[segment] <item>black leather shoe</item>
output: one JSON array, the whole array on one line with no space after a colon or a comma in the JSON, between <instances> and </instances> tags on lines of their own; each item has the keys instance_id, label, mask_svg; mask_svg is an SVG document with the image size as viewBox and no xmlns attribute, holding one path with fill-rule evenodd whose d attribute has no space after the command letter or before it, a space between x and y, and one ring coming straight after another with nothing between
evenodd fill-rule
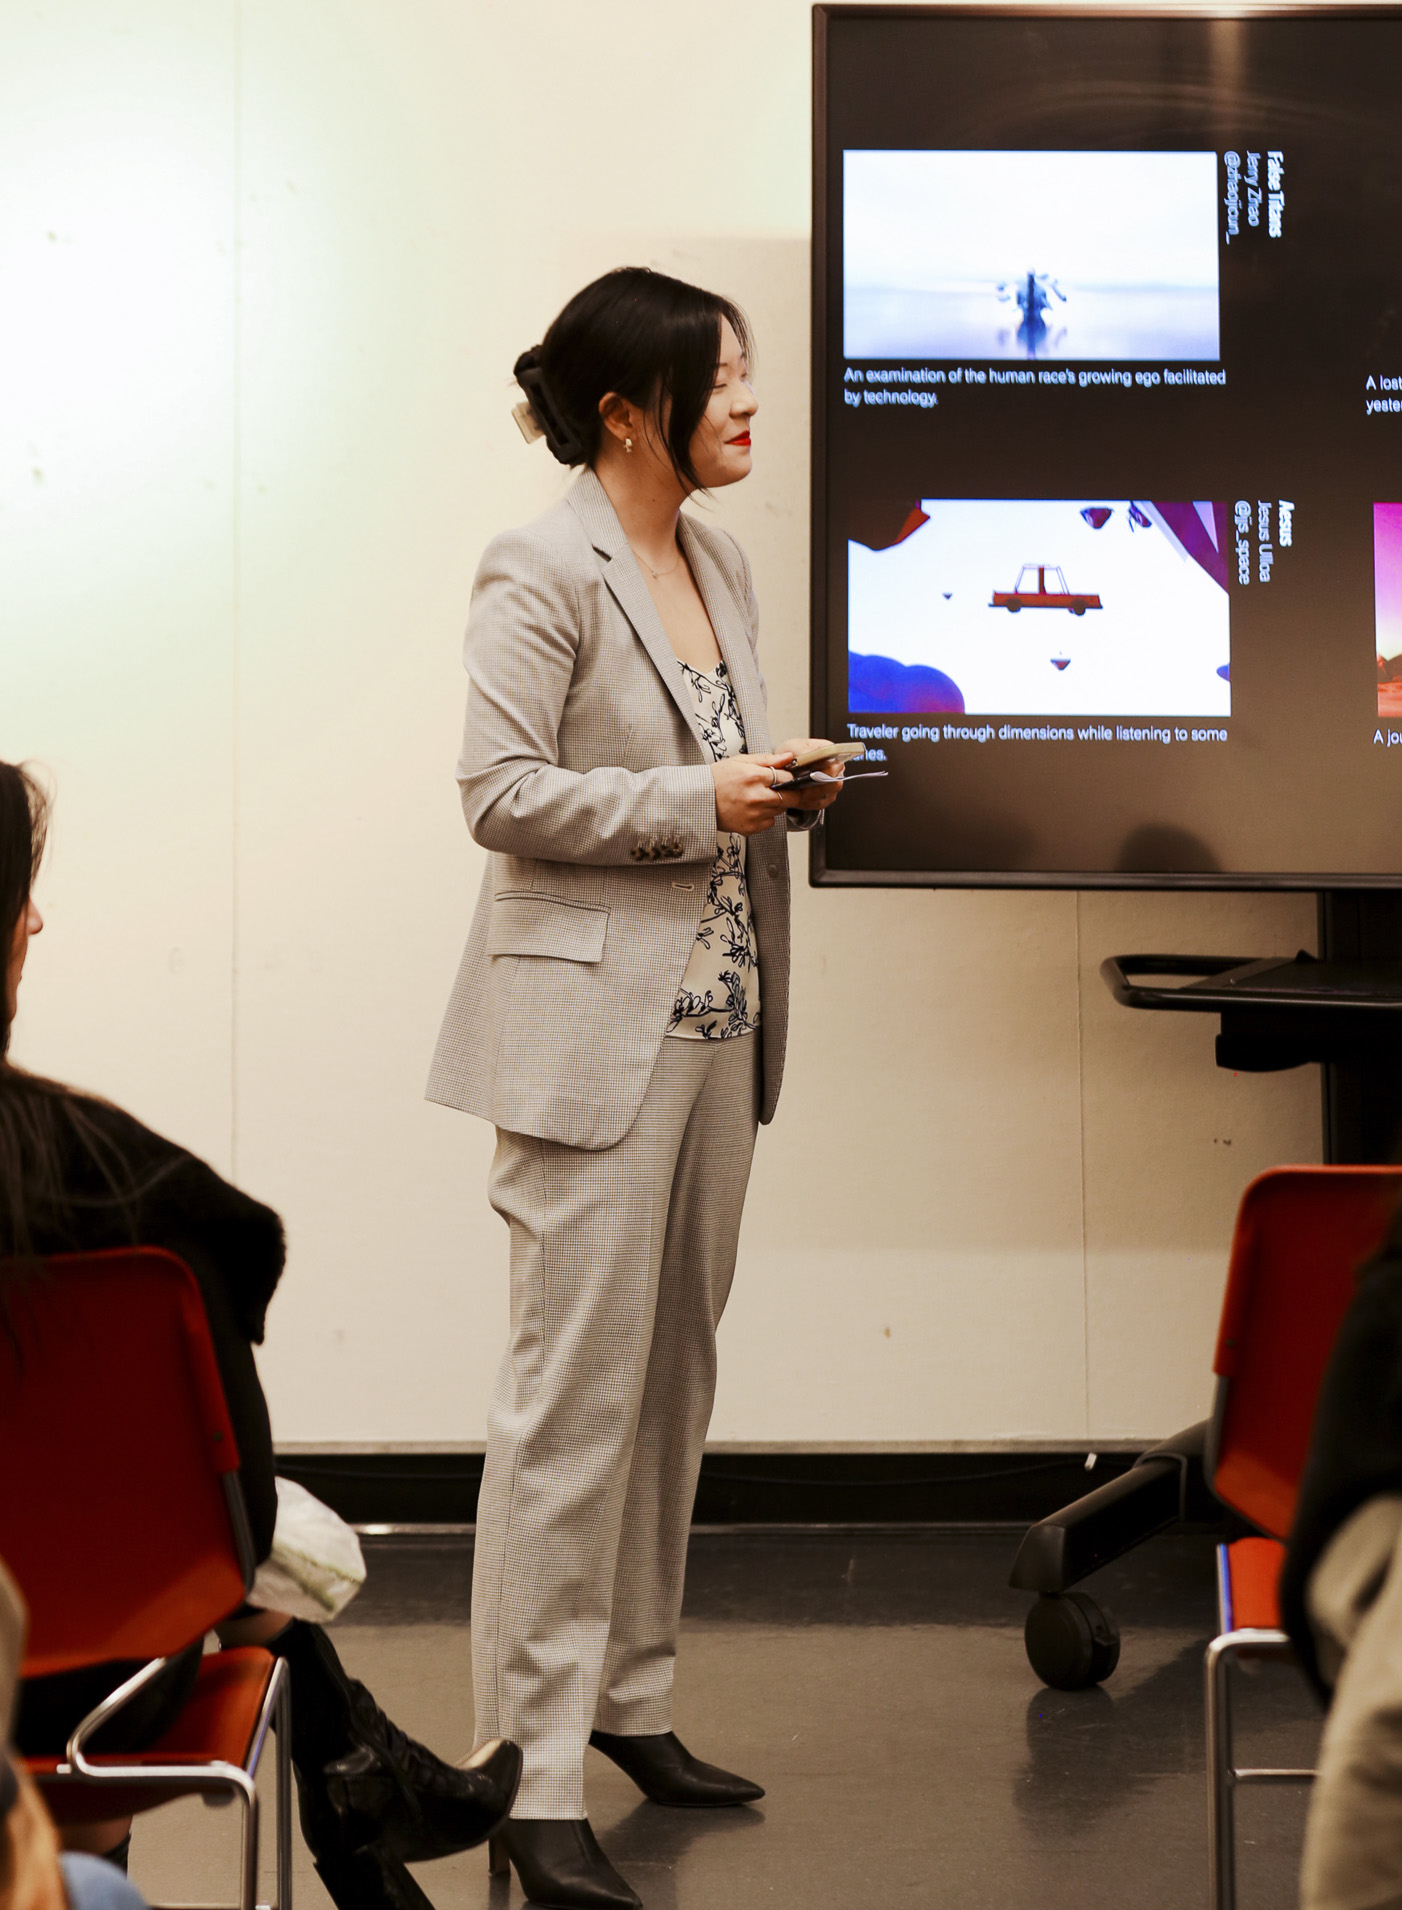
<instances>
[{"instance_id":1,"label":"black leather shoe","mask_svg":"<svg viewBox=\"0 0 1402 1910\"><path fill-rule=\"evenodd\" d=\"M712 1808L752 1803L766 1795L762 1786L694 1758L673 1732L643 1735L619 1735L594 1730L588 1742L620 1767L652 1802L675 1807Z\"/></svg>"},{"instance_id":2,"label":"black leather shoe","mask_svg":"<svg viewBox=\"0 0 1402 1910\"><path fill-rule=\"evenodd\" d=\"M433 1860L484 1842L508 1814L521 1774L520 1748L506 1740L492 1740L461 1767L449 1766L391 1722L364 1685L348 1677L322 1628L294 1620L269 1646L288 1662L292 1675L292 1746L303 1834L318 1863L373 1849L400 1863Z\"/></svg>"},{"instance_id":3,"label":"black leather shoe","mask_svg":"<svg viewBox=\"0 0 1402 1910\"><path fill-rule=\"evenodd\" d=\"M352 1847L370 1845L404 1862L430 1861L485 1842L509 1812L520 1778L523 1755L512 1741L497 1739L480 1748L462 1767L449 1766L404 1733L375 1708L379 1722L373 1734L367 1729L367 1741L346 1757L324 1765L321 1777L326 1799ZM362 1696L374 1705L362 1686Z\"/></svg>"},{"instance_id":4,"label":"black leather shoe","mask_svg":"<svg viewBox=\"0 0 1402 1910\"><path fill-rule=\"evenodd\" d=\"M509 1819L490 1840L490 1872L504 1875L513 1863L528 1901L544 1910L642 1910L641 1899L612 1866L597 1842L588 1820Z\"/></svg>"}]
</instances>

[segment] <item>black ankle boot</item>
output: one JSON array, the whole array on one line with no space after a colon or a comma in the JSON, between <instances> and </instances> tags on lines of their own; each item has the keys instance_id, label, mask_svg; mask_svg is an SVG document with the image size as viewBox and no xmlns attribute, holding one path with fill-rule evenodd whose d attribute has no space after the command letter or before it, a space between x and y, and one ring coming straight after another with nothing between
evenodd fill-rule
<instances>
[{"instance_id":1,"label":"black ankle boot","mask_svg":"<svg viewBox=\"0 0 1402 1910\"><path fill-rule=\"evenodd\" d=\"M493 1835L489 1849L489 1868L494 1875L506 1874L513 1863L528 1901L544 1910L643 1910L640 1898L613 1867L598 1844L588 1820L510 1819Z\"/></svg>"},{"instance_id":2,"label":"black ankle boot","mask_svg":"<svg viewBox=\"0 0 1402 1910\"><path fill-rule=\"evenodd\" d=\"M753 1803L765 1795L763 1788L751 1781L696 1759L673 1733L638 1735L611 1734L594 1730L588 1742L620 1767L652 1802L675 1807L711 1808Z\"/></svg>"},{"instance_id":3,"label":"black ankle boot","mask_svg":"<svg viewBox=\"0 0 1402 1910\"><path fill-rule=\"evenodd\" d=\"M483 1842L508 1813L520 1778L521 1754L515 1745L500 1739L482 1747L461 1769L446 1764L390 1722L363 1684L348 1677L324 1629L295 1619L269 1647L287 1661L292 1675L292 1756L298 1780L299 1806L304 1837L318 1862L351 1856L372 1846L377 1854L405 1863L432 1860Z\"/></svg>"}]
</instances>

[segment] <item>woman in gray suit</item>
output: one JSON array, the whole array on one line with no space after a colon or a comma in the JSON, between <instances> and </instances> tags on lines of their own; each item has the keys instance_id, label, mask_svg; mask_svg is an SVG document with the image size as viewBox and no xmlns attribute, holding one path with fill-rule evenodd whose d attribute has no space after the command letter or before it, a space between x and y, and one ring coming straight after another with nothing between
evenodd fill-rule
<instances>
[{"instance_id":1,"label":"woman in gray suit","mask_svg":"<svg viewBox=\"0 0 1402 1910\"><path fill-rule=\"evenodd\" d=\"M584 468L565 498L532 524L494 539L477 572L464 656L471 683L458 779L468 826L490 861L434 1059L428 1097L491 1120L499 1131L488 1196L510 1228L511 1336L493 1397L477 1530L471 1623L478 1735L515 1738L526 1759L513 1817L492 1849L495 1869L513 1861L530 1900L551 1907L638 1905L592 1835L582 1796L586 1744L612 1758L659 1804L722 1807L756 1800L761 1787L695 1759L671 1731L671 1694L689 1518L715 1386L715 1331L730 1285L757 1124L773 1118L784 1061L788 973L788 828L813 825L839 785L796 786L786 766L809 739L770 748L750 565L729 534L680 510L685 499L748 475L754 411L746 321L729 301L656 273L627 267L584 288L515 367L536 428L560 462Z\"/></svg>"}]
</instances>

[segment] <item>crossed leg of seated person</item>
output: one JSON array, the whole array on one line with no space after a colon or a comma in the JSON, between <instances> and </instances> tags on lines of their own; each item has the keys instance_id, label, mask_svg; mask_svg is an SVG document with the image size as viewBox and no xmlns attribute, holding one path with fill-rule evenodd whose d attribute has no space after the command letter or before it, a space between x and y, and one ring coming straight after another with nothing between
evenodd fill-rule
<instances>
[{"instance_id":1,"label":"crossed leg of seated person","mask_svg":"<svg viewBox=\"0 0 1402 1910\"><path fill-rule=\"evenodd\" d=\"M286 1661L292 1676L292 1751L303 1834L328 1892L343 1910L423 1910L428 1903L404 1865L441 1857L483 1842L509 1810L519 1776L521 1758L515 1746L498 1741L483 1747L461 1767L449 1766L394 1725L362 1683L348 1676L324 1628L280 1614L244 1614L219 1629L223 1644L261 1644Z\"/></svg>"},{"instance_id":2,"label":"crossed leg of seated person","mask_svg":"<svg viewBox=\"0 0 1402 1910\"><path fill-rule=\"evenodd\" d=\"M406 1863L440 1857L484 1841L509 1810L521 1764L515 1747L498 1742L484 1746L460 1769L446 1764L394 1726L362 1683L347 1676L324 1630L280 1612L245 1610L217 1628L222 1647L262 1646L288 1662L293 1681L292 1745L303 1833L328 1891L342 1910L427 1910L427 1900L404 1868ZM131 1823L129 1818L65 1827L63 1849L102 1856L124 1868Z\"/></svg>"}]
</instances>

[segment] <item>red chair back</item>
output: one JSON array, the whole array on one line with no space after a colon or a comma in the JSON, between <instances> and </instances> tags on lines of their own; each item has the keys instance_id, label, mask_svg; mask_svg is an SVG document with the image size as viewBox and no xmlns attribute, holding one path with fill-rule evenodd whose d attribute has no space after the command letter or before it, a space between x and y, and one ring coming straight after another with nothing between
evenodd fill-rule
<instances>
[{"instance_id":1,"label":"red chair back","mask_svg":"<svg viewBox=\"0 0 1402 1910\"><path fill-rule=\"evenodd\" d=\"M5 1281L8 1322L0 1315L0 1550L29 1604L31 1625L24 1675L36 1676L112 1659L148 1659L182 1649L241 1603L251 1567L236 1473L238 1456L198 1285L185 1263L164 1250L136 1249L49 1258L32 1276Z\"/></svg>"},{"instance_id":2,"label":"red chair back","mask_svg":"<svg viewBox=\"0 0 1402 1910\"><path fill-rule=\"evenodd\" d=\"M1271 1170L1254 1181L1243 1195L1234 1233L1214 1368L1219 1378L1211 1451L1211 1484L1216 1495L1274 1538L1285 1539L1290 1529L1310 1438L1317 1395L1339 1326L1355 1289L1357 1268L1380 1246L1402 1191L1402 1169L1389 1167L1294 1167Z\"/></svg>"}]
</instances>

